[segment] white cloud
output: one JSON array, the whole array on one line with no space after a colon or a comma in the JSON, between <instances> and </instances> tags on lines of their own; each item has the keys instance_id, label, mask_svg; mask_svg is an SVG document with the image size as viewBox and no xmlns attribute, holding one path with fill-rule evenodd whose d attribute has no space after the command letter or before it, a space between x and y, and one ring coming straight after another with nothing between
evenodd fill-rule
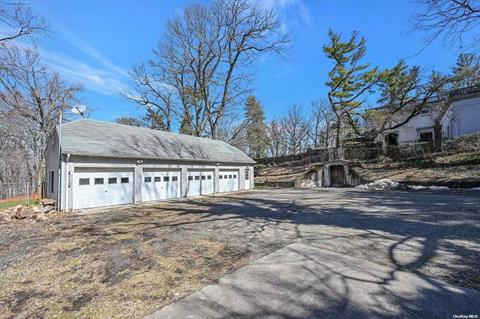
<instances>
[{"instance_id":1,"label":"white cloud","mask_svg":"<svg viewBox=\"0 0 480 319\"><path fill-rule=\"evenodd\" d=\"M312 20L309 8L305 4L302 0L266 0L262 1L256 2L261 8L269 10L274 10L279 16L283 21L282 25L288 24L288 20L293 19L291 18L299 17L305 25L310 26L312 25Z\"/></svg>"},{"instance_id":2,"label":"white cloud","mask_svg":"<svg viewBox=\"0 0 480 319\"><path fill-rule=\"evenodd\" d=\"M119 92L124 91L128 89L128 85L125 84L125 79L115 71L93 67L76 59L64 55L59 53L49 51L44 49L40 49L43 58L45 62L60 73L63 78L72 82L78 82L84 85L86 89L92 90L107 95L118 95Z\"/></svg>"},{"instance_id":3,"label":"white cloud","mask_svg":"<svg viewBox=\"0 0 480 319\"><path fill-rule=\"evenodd\" d=\"M126 76L128 75L126 70L116 65L103 55L97 50L71 32L65 29L62 29L63 38L71 44L79 49L85 54L89 56L94 59L106 68L120 75Z\"/></svg>"}]
</instances>

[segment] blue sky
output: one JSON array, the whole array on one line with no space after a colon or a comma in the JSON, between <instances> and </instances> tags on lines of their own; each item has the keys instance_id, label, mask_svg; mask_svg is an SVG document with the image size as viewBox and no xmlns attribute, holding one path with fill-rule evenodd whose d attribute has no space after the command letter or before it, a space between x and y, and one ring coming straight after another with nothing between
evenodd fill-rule
<instances>
[{"instance_id":1,"label":"blue sky","mask_svg":"<svg viewBox=\"0 0 480 319\"><path fill-rule=\"evenodd\" d=\"M307 113L310 102L326 95L327 89L324 84L331 65L321 49L328 39L327 32L331 28L348 36L354 29L367 38L367 61L382 68L393 66L400 58L405 58L408 64L417 64L428 70L448 71L461 51L460 46L437 41L424 49L423 34L412 32L410 19L416 5L412 0L376 0L360 1L320 0L316 1L288 0L277 1L267 0L261 2L262 6L273 8L280 17L285 28L293 33L294 39L286 60L273 56L265 56L258 60L255 79L252 84L255 94L264 105L268 119L281 116L290 105L299 104ZM83 102L95 110L90 117L101 120L112 120L119 116L143 116L142 110L118 95L118 91L128 87L129 81L127 73L134 64L149 59L153 48L163 33L166 21L172 14L179 12L192 1L34 1L32 5L34 11L48 20L53 32L47 37L42 37L37 40L43 58L68 81L79 82L85 86L85 91L82 95Z\"/></svg>"}]
</instances>

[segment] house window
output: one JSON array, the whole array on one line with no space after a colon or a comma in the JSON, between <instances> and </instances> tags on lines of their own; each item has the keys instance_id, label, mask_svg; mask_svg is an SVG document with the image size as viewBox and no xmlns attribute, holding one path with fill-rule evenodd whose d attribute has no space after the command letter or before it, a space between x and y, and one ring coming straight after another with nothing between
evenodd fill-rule
<instances>
[{"instance_id":1,"label":"house window","mask_svg":"<svg viewBox=\"0 0 480 319\"><path fill-rule=\"evenodd\" d=\"M208 180L211 180L212 178L211 174L210 176L209 174L207 177Z\"/></svg>"},{"instance_id":2,"label":"house window","mask_svg":"<svg viewBox=\"0 0 480 319\"><path fill-rule=\"evenodd\" d=\"M108 178L108 184L116 184L117 182L117 178Z\"/></svg>"},{"instance_id":3,"label":"house window","mask_svg":"<svg viewBox=\"0 0 480 319\"><path fill-rule=\"evenodd\" d=\"M105 184L104 183L104 178L95 178L94 180L94 184L97 185Z\"/></svg>"},{"instance_id":4,"label":"house window","mask_svg":"<svg viewBox=\"0 0 480 319\"><path fill-rule=\"evenodd\" d=\"M245 180L249 180L249 170L245 170Z\"/></svg>"},{"instance_id":5,"label":"house window","mask_svg":"<svg viewBox=\"0 0 480 319\"><path fill-rule=\"evenodd\" d=\"M154 178L154 181L157 182L161 182L161 177L158 177L158 176Z\"/></svg>"},{"instance_id":6,"label":"house window","mask_svg":"<svg viewBox=\"0 0 480 319\"><path fill-rule=\"evenodd\" d=\"M88 178L80 178L79 181L79 185L89 185L89 183L90 179Z\"/></svg>"},{"instance_id":7,"label":"house window","mask_svg":"<svg viewBox=\"0 0 480 319\"><path fill-rule=\"evenodd\" d=\"M422 142L429 142L429 143L433 142L433 133L431 132L421 132L419 135L419 140Z\"/></svg>"},{"instance_id":8,"label":"house window","mask_svg":"<svg viewBox=\"0 0 480 319\"><path fill-rule=\"evenodd\" d=\"M190 181L193 180L193 176L188 176L188 180Z\"/></svg>"},{"instance_id":9,"label":"house window","mask_svg":"<svg viewBox=\"0 0 480 319\"><path fill-rule=\"evenodd\" d=\"M55 181L54 175L55 177L54 171L51 171L50 176L50 193L53 193L54 191L54 179Z\"/></svg>"},{"instance_id":10,"label":"house window","mask_svg":"<svg viewBox=\"0 0 480 319\"><path fill-rule=\"evenodd\" d=\"M169 176L164 176L163 179L164 182L169 182Z\"/></svg>"},{"instance_id":11,"label":"house window","mask_svg":"<svg viewBox=\"0 0 480 319\"><path fill-rule=\"evenodd\" d=\"M147 182L151 182L152 178L151 180L151 177L145 177L144 180L144 182L149 183Z\"/></svg>"},{"instance_id":12,"label":"house window","mask_svg":"<svg viewBox=\"0 0 480 319\"><path fill-rule=\"evenodd\" d=\"M129 178L127 177L122 177L121 179L121 183L124 184L125 183L129 183Z\"/></svg>"},{"instance_id":13,"label":"house window","mask_svg":"<svg viewBox=\"0 0 480 319\"><path fill-rule=\"evenodd\" d=\"M178 181L178 177L176 176L172 176L172 180L173 182Z\"/></svg>"}]
</instances>

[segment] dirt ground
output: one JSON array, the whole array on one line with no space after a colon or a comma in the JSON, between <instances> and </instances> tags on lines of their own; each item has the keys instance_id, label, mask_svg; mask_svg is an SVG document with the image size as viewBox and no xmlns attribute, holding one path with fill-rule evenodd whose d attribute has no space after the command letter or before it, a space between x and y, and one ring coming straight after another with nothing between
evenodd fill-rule
<instances>
[{"instance_id":1,"label":"dirt ground","mask_svg":"<svg viewBox=\"0 0 480 319\"><path fill-rule=\"evenodd\" d=\"M0 318L140 318L206 285L213 283L225 274L293 242L307 242L311 245L390 266L441 279L453 284L480 290L480 197L478 193L366 192L349 189L267 189L250 192L136 206L129 206L87 213L77 213L41 222L16 222L0 226L0 310Z\"/></svg>"}]
</instances>

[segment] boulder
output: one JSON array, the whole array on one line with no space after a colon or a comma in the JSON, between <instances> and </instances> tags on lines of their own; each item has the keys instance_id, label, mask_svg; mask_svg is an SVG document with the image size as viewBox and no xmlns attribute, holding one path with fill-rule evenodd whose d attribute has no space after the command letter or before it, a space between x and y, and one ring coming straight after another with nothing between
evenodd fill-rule
<instances>
[{"instance_id":1,"label":"boulder","mask_svg":"<svg viewBox=\"0 0 480 319\"><path fill-rule=\"evenodd\" d=\"M16 206L15 206L13 210L14 211L13 218L17 219L21 219L32 218L35 213L34 212L31 208L26 206L20 205Z\"/></svg>"},{"instance_id":2,"label":"boulder","mask_svg":"<svg viewBox=\"0 0 480 319\"><path fill-rule=\"evenodd\" d=\"M54 199L50 199L47 198L39 200L39 203L43 206L55 206L56 202Z\"/></svg>"}]
</instances>

